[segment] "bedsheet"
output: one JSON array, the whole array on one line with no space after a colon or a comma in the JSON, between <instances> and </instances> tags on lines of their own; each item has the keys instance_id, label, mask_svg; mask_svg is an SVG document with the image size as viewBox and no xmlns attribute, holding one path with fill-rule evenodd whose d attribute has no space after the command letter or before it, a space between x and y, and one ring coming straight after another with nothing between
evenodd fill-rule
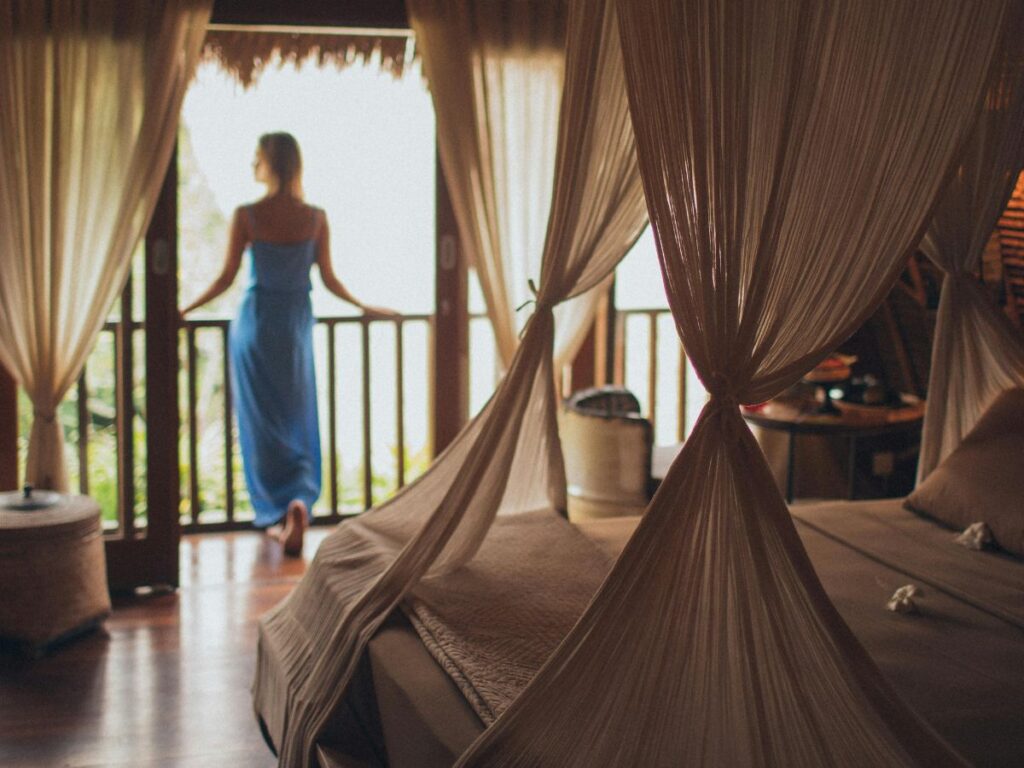
<instances>
[{"instance_id":1,"label":"bedsheet","mask_svg":"<svg viewBox=\"0 0 1024 768\"><path fill-rule=\"evenodd\" d=\"M1024 562L993 552L973 552L953 543L953 533L902 508L901 500L800 505L792 509L799 534L832 601L898 692L969 761L982 766L1024 766L1024 627L1021 623L1021 597L1024 586ZM372 642L368 651L386 761L393 768L449 766L487 724L435 658L445 644L428 651L412 622L397 616ZM608 566L619 552L639 519L614 518L581 523L576 528ZM915 613L893 613L885 605L897 588L912 583L919 587ZM586 550L581 541L570 536L578 555ZM529 558L519 558L517 568L529 570ZM590 564L603 562L589 553L583 558ZM515 624L514 610L504 617L504 623ZM510 691L522 684L522 667ZM543 660L544 652L533 647L532 656ZM502 659L492 659L499 673ZM504 569L495 559L489 567ZM564 557L570 573L572 557Z\"/></svg>"}]
</instances>

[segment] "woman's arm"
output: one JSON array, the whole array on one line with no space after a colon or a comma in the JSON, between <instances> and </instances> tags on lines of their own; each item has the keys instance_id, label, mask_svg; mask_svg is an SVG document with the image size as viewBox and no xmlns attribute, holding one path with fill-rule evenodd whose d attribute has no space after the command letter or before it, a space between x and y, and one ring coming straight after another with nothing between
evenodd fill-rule
<instances>
[{"instance_id":1,"label":"woman's arm","mask_svg":"<svg viewBox=\"0 0 1024 768\"><path fill-rule=\"evenodd\" d=\"M233 217L226 256L221 272L211 285L197 298L181 311L181 317L224 293L234 282L240 267L242 254L250 239L242 209L237 208Z\"/></svg>"},{"instance_id":2,"label":"woman's arm","mask_svg":"<svg viewBox=\"0 0 1024 768\"><path fill-rule=\"evenodd\" d=\"M321 212L322 219L318 231L316 243L316 252L317 262L324 285L330 292L359 309L371 317L395 317L398 313L388 309L366 305L357 299L338 278L334 272L330 256L329 235L328 226L325 213Z\"/></svg>"}]
</instances>

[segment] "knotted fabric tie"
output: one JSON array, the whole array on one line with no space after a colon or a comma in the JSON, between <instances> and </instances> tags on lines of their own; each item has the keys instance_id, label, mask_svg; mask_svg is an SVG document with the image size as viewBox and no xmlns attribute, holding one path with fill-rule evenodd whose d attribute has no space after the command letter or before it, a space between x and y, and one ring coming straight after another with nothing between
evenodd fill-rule
<instances>
[{"instance_id":1,"label":"knotted fabric tie","mask_svg":"<svg viewBox=\"0 0 1024 768\"><path fill-rule=\"evenodd\" d=\"M727 410L734 411L739 409L739 399L730 383L725 377L718 373L713 373L707 378L706 387L710 397L709 406L719 410Z\"/></svg>"},{"instance_id":2,"label":"knotted fabric tie","mask_svg":"<svg viewBox=\"0 0 1024 768\"><path fill-rule=\"evenodd\" d=\"M524 308L532 304L536 306L539 304L537 299L538 293L534 280L532 278L528 280L528 286L534 298L528 299L516 307L516 312L518 312Z\"/></svg>"},{"instance_id":3,"label":"knotted fabric tie","mask_svg":"<svg viewBox=\"0 0 1024 768\"><path fill-rule=\"evenodd\" d=\"M533 279L529 279L527 284L534 298L528 299L515 308L517 313L524 308L532 304L534 307L534 315L543 312L552 313L555 303L545 300L541 300L538 295L538 289ZM521 340L527 328L525 324L518 334Z\"/></svg>"},{"instance_id":4,"label":"knotted fabric tie","mask_svg":"<svg viewBox=\"0 0 1024 768\"><path fill-rule=\"evenodd\" d=\"M47 423L55 423L56 419L56 410L45 410L37 408L33 408L33 415L35 419Z\"/></svg>"}]
</instances>

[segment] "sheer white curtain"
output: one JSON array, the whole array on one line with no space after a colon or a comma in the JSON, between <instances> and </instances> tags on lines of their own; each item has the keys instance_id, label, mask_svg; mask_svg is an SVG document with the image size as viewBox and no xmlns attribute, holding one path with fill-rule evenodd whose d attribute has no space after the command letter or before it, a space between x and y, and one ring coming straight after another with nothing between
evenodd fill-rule
<instances>
[{"instance_id":1,"label":"sheer white curtain","mask_svg":"<svg viewBox=\"0 0 1024 768\"><path fill-rule=\"evenodd\" d=\"M285 765L308 765L318 736L340 704L365 644L405 593L426 575L449 571L472 558L496 516L545 507L564 509L565 479L557 433L553 386L554 310L559 304L589 291L605 279L641 232L647 219L624 91L624 80L615 30L602 15L587 14L579 1L569 17L570 39L558 130L554 185L535 305L507 374L490 401L423 477L387 503L341 526L322 544L310 569L291 596L261 620L254 699ZM462 24L462 5L434 23ZM476 10L506 13L504 4L480 3ZM614 45L597 44L610 37Z\"/></svg>"},{"instance_id":2,"label":"sheer white curtain","mask_svg":"<svg viewBox=\"0 0 1024 768\"><path fill-rule=\"evenodd\" d=\"M630 104L641 172L671 307L681 338L712 399L598 595L566 640L517 700L458 762L466 766L864 765L949 764L958 762L939 738L898 700L831 605L815 576L765 461L738 411L738 404L764 401L795 381L859 325L889 290L910 249L918 242L943 179L974 120L1008 2L853 3L621 0L618 4Z\"/></svg>"},{"instance_id":3,"label":"sheer white curtain","mask_svg":"<svg viewBox=\"0 0 1024 768\"><path fill-rule=\"evenodd\" d=\"M409 15L436 108L439 151L460 233L461 242L478 276L503 369L511 364L527 312L517 309L534 298L528 285L538 280L551 204L560 107L565 67L565 0L507 0L502 3L460 0L409 0ZM583 338L605 284L556 309L555 370L570 361Z\"/></svg>"},{"instance_id":4,"label":"sheer white curtain","mask_svg":"<svg viewBox=\"0 0 1024 768\"><path fill-rule=\"evenodd\" d=\"M975 276L987 241L1011 195L1024 160L1024 58L1020 46L1021 23L1007 23L1000 65L968 144L942 196L921 248L944 273L936 326L917 480L922 482L943 459L956 448L998 394L1008 388L1024 385L1024 342L1005 316L995 305Z\"/></svg>"},{"instance_id":5,"label":"sheer white curtain","mask_svg":"<svg viewBox=\"0 0 1024 768\"><path fill-rule=\"evenodd\" d=\"M528 280L537 278L551 201L559 111L564 75L565 3L522 0L500 4L462 0L410 0L407 8L435 106L440 159L450 191L462 245L478 275L502 364L507 369L516 351L521 322L516 308L530 298ZM496 12L503 6L509 13Z\"/></svg>"},{"instance_id":6,"label":"sheer white curtain","mask_svg":"<svg viewBox=\"0 0 1024 768\"><path fill-rule=\"evenodd\" d=\"M67 490L62 431L56 419L56 407L79 374L112 303L124 283L133 250L145 232L175 140L181 101L197 61L213 0L173 0L155 5L141 0L1 0L0 5L0 222L0 360L30 396L35 410L27 463L27 481L40 487Z\"/></svg>"}]
</instances>

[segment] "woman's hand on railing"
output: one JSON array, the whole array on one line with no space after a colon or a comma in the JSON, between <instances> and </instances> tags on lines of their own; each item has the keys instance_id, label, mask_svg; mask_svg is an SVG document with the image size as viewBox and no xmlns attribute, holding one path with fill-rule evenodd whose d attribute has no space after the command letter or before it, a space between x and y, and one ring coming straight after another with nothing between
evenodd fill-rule
<instances>
[{"instance_id":1,"label":"woman's hand on railing","mask_svg":"<svg viewBox=\"0 0 1024 768\"><path fill-rule=\"evenodd\" d=\"M361 309L364 317L370 320L374 320L389 319L393 320L402 317L399 312L386 308L369 305L361 305Z\"/></svg>"}]
</instances>

